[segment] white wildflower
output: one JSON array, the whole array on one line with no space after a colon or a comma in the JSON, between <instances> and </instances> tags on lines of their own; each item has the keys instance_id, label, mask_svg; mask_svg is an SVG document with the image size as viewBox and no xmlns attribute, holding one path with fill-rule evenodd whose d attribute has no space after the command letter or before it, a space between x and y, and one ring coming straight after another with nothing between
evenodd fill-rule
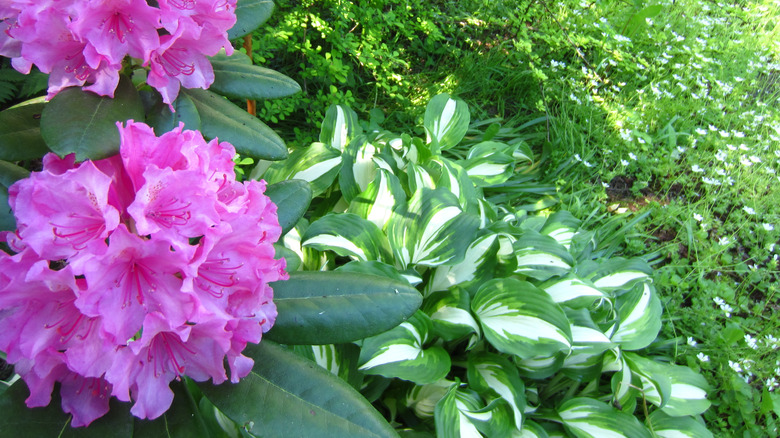
<instances>
[{"instance_id":1,"label":"white wildflower","mask_svg":"<svg viewBox=\"0 0 780 438\"><path fill-rule=\"evenodd\" d=\"M697 173L701 173L704 172L704 169L701 168L697 165L693 165L692 167L692 171Z\"/></svg>"},{"instance_id":2,"label":"white wildflower","mask_svg":"<svg viewBox=\"0 0 780 438\"><path fill-rule=\"evenodd\" d=\"M750 348L755 350L758 349L757 340L750 335L751 334L747 334L743 337L746 343Z\"/></svg>"},{"instance_id":3,"label":"white wildflower","mask_svg":"<svg viewBox=\"0 0 780 438\"><path fill-rule=\"evenodd\" d=\"M756 213L754 209L748 206L744 206L743 209L747 214L751 215L755 215Z\"/></svg>"},{"instance_id":4,"label":"white wildflower","mask_svg":"<svg viewBox=\"0 0 780 438\"><path fill-rule=\"evenodd\" d=\"M629 158L630 158L635 161L637 160L637 156L633 153L631 152L628 154Z\"/></svg>"},{"instance_id":5,"label":"white wildflower","mask_svg":"<svg viewBox=\"0 0 780 438\"><path fill-rule=\"evenodd\" d=\"M695 341L693 337L687 337L687 344L692 347L696 347L697 345L697 341Z\"/></svg>"},{"instance_id":6,"label":"white wildflower","mask_svg":"<svg viewBox=\"0 0 780 438\"><path fill-rule=\"evenodd\" d=\"M767 223L763 223L762 225L765 230L768 231L772 231L774 230L774 226L771 224Z\"/></svg>"},{"instance_id":7,"label":"white wildflower","mask_svg":"<svg viewBox=\"0 0 780 438\"><path fill-rule=\"evenodd\" d=\"M701 352L699 352L696 357L702 362L709 362L710 359L709 356Z\"/></svg>"},{"instance_id":8,"label":"white wildflower","mask_svg":"<svg viewBox=\"0 0 780 438\"><path fill-rule=\"evenodd\" d=\"M721 237L719 240L719 245L727 245L730 243L730 239L727 237Z\"/></svg>"},{"instance_id":9,"label":"white wildflower","mask_svg":"<svg viewBox=\"0 0 780 438\"><path fill-rule=\"evenodd\" d=\"M703 216L697 213L695 213L694 212L693 217L697 222L701 222L703 220Z\"/></svg>"}]
</instances>

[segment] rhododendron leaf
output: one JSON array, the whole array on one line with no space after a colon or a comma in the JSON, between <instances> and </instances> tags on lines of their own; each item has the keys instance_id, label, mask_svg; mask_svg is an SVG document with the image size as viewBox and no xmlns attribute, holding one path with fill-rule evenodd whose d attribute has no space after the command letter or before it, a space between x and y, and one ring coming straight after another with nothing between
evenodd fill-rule
<instances>
[{"instance_id":1,"label":"rhododendron leaf","mask_svg":"<svg viewBox=\"0 0 780 438\"><path fill-rule=\"evenodd\" d=\"M204 418L195 404L194 400L182 381L173 381L170 386L174 394L173 401L170 408L160 417L151 421L134 418L133 438L209 438L210 436L205 426Z\"/></svg>"},{"instance_id":2,"label":"rhododendron leaf","mask_svg":"<svg viewBox=\"0 0 780 438\"><path fill-rule=\"evenodd\" d=\"M277 212L279 224L282 228L282 236L291 230L306 211L311 201L312 193L309 182L300 180L289 180L276 183L268 186L265 193L277 207Z\"/></svg>"},{"instance_id":3,"label":"rhododendron leaf","mask_svg":"<svg viewBox=\"0 0 780 438\"><path fill-rule=\"evenodd\" d=\"M106 97L85 91L78 87L70 87L58 93L43 109L41 120L41 134L51 150L63 157L71 153L76 153L76 161L91 159L96 160L118 154L120 142L116 122L133 119L139 121L144 120L144 110L140 96L129 78L122 76L113 98Z\"/></svg>"},{"instance_id":4,"label":"rhododendron leaf","mask_svg":"<svg viewBox=\"0 0 780 438\"><path fill-rule=\"evenodd\" d=\"M305 359L267 340L263 340L259 345L249 345L243 353L255 360L254 370L236 385L225 384L216 386L207 383L199 385L206 397L227 416L251 433L264 436L282 436L343 437L350 436L373 437L397 437L396 432L365 398L348 384L313 362Z\"/></svg>"},{"instance_id":5,"label":"rhododendron leaf","mask_svg":"<svg viewBox=\"0 0 780 438\"><path fill-rule=\"evenodd\" d=\"M202 133L205 137L214 138L231 143L240 155L269 160L281 160L287 157L287 150L283 141L273 130L256 118L221 96L206 90L195 88L191 89L182 89L180 93L185 95L192 100L200 116Z\"/></svg>"},{"instance_id":6,"label":"rhododendron leaf","mask_svg":"<svg viewBox=\"0 0 780 438\"><path fill-rule=\"evenodd\" d=\"M651 434L634 416L617 410L605 403L589 398L580 397L568 400L559 407L558 413L568 431L574 436L580 438L603 437L607 436L614 437L624 436L630 438L650 438Z\"/></svg>"},{"instance_id":7,"label":"rhododendron leaf","mask_svg":"<svg viewBox=\"0 0 780 438\"><path fill-rule=\"evenodd\" d=\"M21 179L27 178L30 174L28 170L9 162L0 160L0 184L6 188L10 187L15 182Z\"/></svg>"},{"instance_id":8,"label":"rhododendron leaf","mask_svg":"<svg viewBox=\"0 0 780 438\"><path fill-rule=\"evenodd\" d=\"M274 4L272 0L238 0L235 11L237 20L234 26L228 30L228 39L234 39L242 37L252 32L268 20L274 8Z\"/></svg>"},{"instance_id":9,"label":"rhododendron leaf","mask_svg":"<svg viewBox=\"0 0 780 438\"><path fill-rule=\"evenodd\" d=\"M11 208L8 201L8 189L4 186L0 186L0 231L12 231L16 230L16 222Z\"/></svg>"},{"instance_id":10,"label":"rhododendron leaf","mask_svg":"<svg viewBox=\"0 0 780 438\"><path fill-rule=\"evenodd\" d=\"M426 348L425 344L433 338L431 320L424 312L418 311L409 320L386 332L363 340L359 362L361 363L359 370L367 374L378 375L391 378L398 378L411 381L421 385L433 383L444 378L450 370L451 364L449 353L440 346L434 345Z\"/></svg>"},{"instance_id":11,"label":"rhododendron leaf","mask_svg":"<svg viewBox=\"0 0 780 438\"><path fill-rule=\"evenodd\" d=\"M63 411L60 402L59 391L55 391L49 404L45 407L29 408L25 405L25 400L29 394L27 387L23 382L17 380L0 398L0 437L48 437L71 438L103 438L107 437L128 438L133 437L133 418L129 413L130 405L126 403L122 403L113 398L109 401L109 409L108 413L90 424L87 428L82 427L76 428L71 427L71 416Z\"/></svg>"},{"instance_id":12,"label":"rhododendron leaf","mask_svg":"<svg viewBox=\"0 0 780 438\"><path fill-rule=\"evenodd\" d=\"M367 261L371 260L392 263L393 259L390 247L385 235L375 224L352 213L340 213L327 215L312 223L302 238L302 246L315 248L320 251L332 251L341 256L351 257L358 260Z\"/></svg>"},{"instance_id":13,"label":"rhododendron leaf","mask_svg":"<svg viewBox=\"0 0 780 438\"><path fill-rule=\"evenodd\" d=\"M285 344L325 344L349 342L384 332L410 317L420 306L422 299L420 294L407 283L368 274L345 272L292 272L289 280L272 283L278 314L274 327L267 333L266 338Z\"/></svg>"},{"instance_id":14,"label":"rhododendron leaf","mask_svg":"<svg viewBox=\"0 0 780 438\"><path fill-rule=\"evenodd\" d=\"M17 106L0 112L0 160L16 161L39 158L49 151L40 131L40 119L45 104L41 102Z\"/></svg>"},{"instance_id":15,"label":"rhododendron leaf","mask_svg":"<svg viewBox=\"0 0 780 438\"><path fill-rule=\"evenodd\" d=\"M215 79L209 89L222 95L234 98L253 99L274 99L292 95L301 91L300 85L288 76L270 69L252 65L246 62L250 59L244 54L238 52L229 57L223 55L211 58Z\"/></svg>"},{"instance_id":16,"label":"rhododendron leaf","mask_svg":"<svg viewBox=\"0 0 780 438\"><path fill-rule=\"evenodd\" d=\"M192 100L184 94L179 94L177 98L172 104L175 112L172 112L168 106L161 101L153 107L147 117L147 122L154 130L158 136L170 131L178 127L180 123L184 123L185 129L190 130L201 130L201 120L197 110Z\"/></svg>"}]
</instances>

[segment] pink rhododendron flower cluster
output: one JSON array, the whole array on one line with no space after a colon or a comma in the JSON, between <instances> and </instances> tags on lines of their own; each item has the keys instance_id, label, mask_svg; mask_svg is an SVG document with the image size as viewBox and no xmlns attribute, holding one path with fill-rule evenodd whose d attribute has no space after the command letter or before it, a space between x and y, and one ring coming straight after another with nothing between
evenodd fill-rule
<instances>
[{"instance_id":1,"label":"pink rhododendron flower cluster","mask_svg":"<svg viewBox=\"0 0 780 438\"><path fill-rule=\"evenodd\" d=\"M138 59L150 68L146 82L159 91L165 103L173 103L181 86L188 88L207 88L214 80L213 70L206 56L216 55L223 46L229 56L233 50L226 33L236 22L236 0L157 0L154 7L143 0L0 0L0 55L12 58L14 69L28 74L33 64L49 75L49 99L65 87L91 84L85 88L98 94L112 97L117 86L122 63L126 56Z\"/></svg>"},{"instance_id":2,"label":"pink rhododendron flower cluster","mask_svg":"<svg viewBox=\"0 0 780 438\"><path fill-rule=\"evenodd\" d=\"M61 382L62 410L73 414L73 426L86 425L107 412L109 396L134 403L131 412L141 418L157 418L169 408L173 398L169 383L184 375L198 381L226 381L225 360L233 383L250 372L254 362L241 354L248 342L257 343L277 318L269 283L287 278L284 259L276 259L273 244L281 235L275 206L264 193L266 183L257 181L237 182L233 169L234 148L229 143L206 142L199 132L177 129L157 137L147 124L129 122L124 127L118 123L121 137L120 156L75 164L73 154L62 160L52 153L44 157L43 170L15 183L9 190L9 201L19 226L16 232L1 235L16 254L0 253L0 348L30 388L28 407L48 405L55 382Z\"/></svg>"}]
</instances>

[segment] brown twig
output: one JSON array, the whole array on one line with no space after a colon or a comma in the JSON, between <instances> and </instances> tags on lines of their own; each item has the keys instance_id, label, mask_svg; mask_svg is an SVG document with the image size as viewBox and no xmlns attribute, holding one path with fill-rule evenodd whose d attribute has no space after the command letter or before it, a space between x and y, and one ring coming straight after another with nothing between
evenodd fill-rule
<instances>
[{"instance_id":1,"label":"brown twig","mask_svg":"<svg viewBox=\"0 0 780 438\"><path fill-rule=\"evenodd\" d=\"M244 41L243 46L246 52L249 57L251 63L252 57L252 34L244 35ZM256 116L256 100L247 99L247 112L253 116Z\"/></svg>"}]
</instances>

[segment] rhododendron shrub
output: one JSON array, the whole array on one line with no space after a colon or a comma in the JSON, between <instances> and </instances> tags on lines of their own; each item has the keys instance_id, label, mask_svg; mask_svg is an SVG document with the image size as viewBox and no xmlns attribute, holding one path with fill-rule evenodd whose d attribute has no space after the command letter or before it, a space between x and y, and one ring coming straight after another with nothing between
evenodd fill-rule
<instances>
[{"instance_id":1,"label":"rhododendron shrub","mask_svg":"<svg viewBox=\"0 0 780 438\"><path fill-rule=\"evenodd\" d=\"M229 56L233 51L226 32L236 23L236 0L160 0L150 5L146 0L46 0L40 1L17 0L4 2L0 7L0 55L12 58L13 67L23 73L28 73L33 65L49 75L49 99L65 87L89 84L86 89L101 95L113 97L125 58L134 58L150 69L146 82L159 91L165 103L170 104L175 100L181 86L188 88L208 88L214 80L213 70L206 56L216 55L223 47Z\"/></svg>"},{"instance_id":2,"label":"rhododendron shrub","mask_svg":"<svg viewBox=\"0 0 780 438\"><path fill-rule=\"evenodd\" d=\"M237 182L233 169L234 146L215 139L207 143L199 132L179 128L158 137L148 125L131 121L118 125L121 139L120 155L97 161L75 162L73 154L62 158L50 153L43 158L43 169L9 188L9 200L19 228L2 236L15 255L0 254L0 347L30 389L28 407L48 405L55 382L60 382L63 410L73 415L72 426L86 425L107 412L109 397L133 402L132 413L139 418L157 418L170 407L173 397L169 384L185 375L197 381L236 382L250 372L254 361L241 354L248 343L257 343L277 318L270 282L287 279L284 259L276 259L273 244L281 235L275 206L265 194L264 181ZM160 2L162 8L174 9L185 2ZM195 11L186 20L198 21ZM140 6L128 0L126 7Z\"/></svg>"}]
</instances>

